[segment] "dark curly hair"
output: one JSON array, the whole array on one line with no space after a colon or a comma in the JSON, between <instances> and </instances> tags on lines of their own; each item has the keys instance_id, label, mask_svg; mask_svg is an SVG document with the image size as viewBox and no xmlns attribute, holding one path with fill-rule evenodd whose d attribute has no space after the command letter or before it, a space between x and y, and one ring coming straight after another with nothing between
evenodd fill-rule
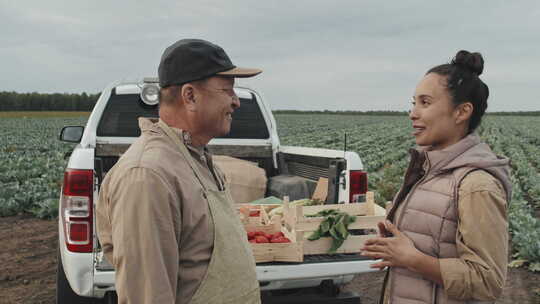
<instances>
[{"instance_id":1,"label":"dark curly hair","mask_svg":"<svg viewBox=\"0 0 540 304\"><path fill-rule=\"evenodd\" d=\"M430 69L426 74L433 73L446 77L448 81L446 85L452 99L453 104L457 106L466 102L470 102L473 106L473 112L469 124L469 128L468 132L471 133L480 125L481 119L487 108L487 100L489 96L489 88L478 76L482 74L484 67L484 60L480 53L471 53L461 49L450 63L439 65Z\"/></svg>"}]
</instances>

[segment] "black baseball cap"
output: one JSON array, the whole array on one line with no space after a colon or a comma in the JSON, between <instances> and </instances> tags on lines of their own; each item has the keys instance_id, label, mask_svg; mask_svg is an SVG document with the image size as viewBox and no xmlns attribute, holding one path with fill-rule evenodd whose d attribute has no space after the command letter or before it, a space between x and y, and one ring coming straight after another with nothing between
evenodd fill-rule
<instances>
[{"instance_id":1,"label":"black baseball cap","mask_svg":"<svg viewBox=\"0 0 540 304\"><path fill-rule=\"evenodd\" d=\"M217 75L228 77L246 78L255 76L263 71L259 69L247 68L240 68L235 66L222 48L217 45L207 41L199 39L181 39L164 50L158 69L159 83L162 88L173 85L179 85Z\"/></svg>"}]
</instances>

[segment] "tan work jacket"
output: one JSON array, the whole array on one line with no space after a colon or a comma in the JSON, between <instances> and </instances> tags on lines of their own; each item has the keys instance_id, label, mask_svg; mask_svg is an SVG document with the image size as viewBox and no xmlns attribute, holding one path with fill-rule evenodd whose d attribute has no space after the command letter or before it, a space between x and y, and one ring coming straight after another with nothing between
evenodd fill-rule
<instances>
[{"instance_id":1,"label":"tan work jacket","mask_svg":"<svg viewBox=\"0 0 540 304\"><path fill-rule=\"evenodd\" d=\"M140 138L131 146L107 175L100 190L100 196L97 206L97 229L105 256L116 269L116 287L120 303L225 303L235 297L242 296L246 292L250 293L246 303L258 303L259 291L255 273L255 266L245 234L234 212L232 201L228 201L222 175L213 167L211 156L201 149L189 146L189 135L177 129L169 128L169 133L155 120L140 118L139 123L142 133ZM228 282L227 289L237 294L222 293L222 297L216 297L213 293L221 292L224 288L216 278L220 276ZM222 264L232 262L228 260L234 260L235 269L228 272Z\"/></svg>"}]
</instances>

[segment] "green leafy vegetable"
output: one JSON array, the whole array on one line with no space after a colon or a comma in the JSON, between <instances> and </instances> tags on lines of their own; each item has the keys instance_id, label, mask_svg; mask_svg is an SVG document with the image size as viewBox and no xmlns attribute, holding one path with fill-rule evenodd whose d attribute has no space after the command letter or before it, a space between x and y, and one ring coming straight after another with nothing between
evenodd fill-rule
<instances>
[{"instance_id":1,"label":"green leafy vegetable","mask_svg":"<svg viewBox=\"0 0 540 304\"><path fill-rule=\"evenodd\" d=\"M332 237L332 245L327 253L336 253L337 249L339 249L343 243L349 236L348 225L356 221L356 217L336 209L326 209L312 215L305 215L308 217L324 217L324 219L319 226L308 238L309 241L314 241L324 237Z\"/></svg>"}]
</instances>

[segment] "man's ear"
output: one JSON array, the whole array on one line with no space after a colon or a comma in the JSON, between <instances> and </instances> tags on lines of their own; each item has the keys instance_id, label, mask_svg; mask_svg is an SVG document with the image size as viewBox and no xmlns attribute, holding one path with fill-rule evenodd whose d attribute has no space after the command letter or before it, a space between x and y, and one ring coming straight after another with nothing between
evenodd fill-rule
<instances>
[{"instance_id":1,"label":"man's ear","mask_svg":"<svg viewBox=\"0 0 540 304\"><path fill-rule=\"evenodd\" d=\"M474 107L471 102L466 102L459 105L456 110L456 116L455 114L456 123L459 124L464 122L470 119L473 113Z\"/></svg>"},{"instance_id":2,"label":"man's ear","mask_svg":"<svg viewBox=\"0 0 540 304\"><path fill-rule=\"evenodd\" d=\"M190 111L195 112L196 110L196 90L194 86L190 83L187 83L182 86L181 94L182 98L181 102L182 102L185 107Z\"/></svg>"}]
</instances>

